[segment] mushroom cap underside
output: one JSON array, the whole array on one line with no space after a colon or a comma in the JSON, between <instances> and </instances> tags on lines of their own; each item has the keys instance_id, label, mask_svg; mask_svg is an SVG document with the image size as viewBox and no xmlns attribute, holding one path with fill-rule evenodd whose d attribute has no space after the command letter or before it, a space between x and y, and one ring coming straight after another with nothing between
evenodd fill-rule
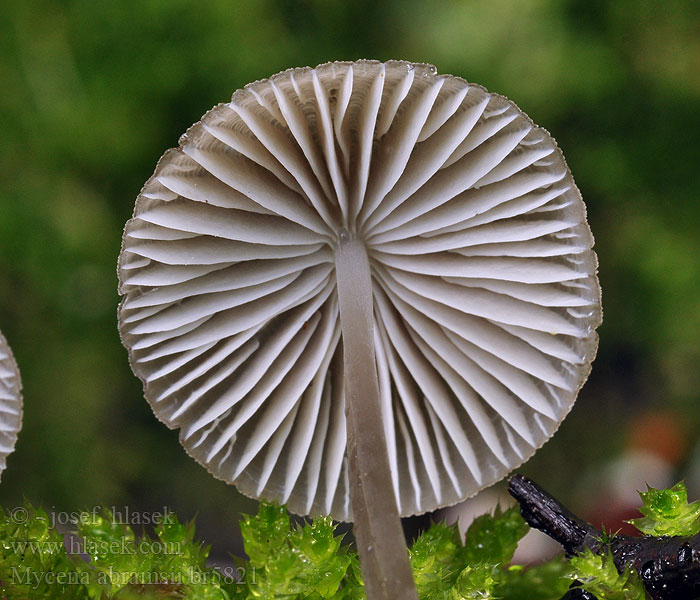
<instances>
[{"instance_id":1,"label":"mushroom cap underside","mask_svg":"<svg viewBox=\"0 0 700 600\"><path fill-rule=\"evenodd\" d=\"M457 77L437 74L433 66L400 62L356 61L289 70L235 92L230 102L216 106L182 136L179 148L167 151L138 197L133 217L126 225L120 262L120 333L155 414L170 427L179 428L182 446L216 476L236 485L245 494L282 502L298 514L331 514L338 520L350 520L342 350L335 273L335 254L340 234L363 240L370 260L374 300L376 362L393 485L402 515L421 513L460 501L500 479L524 461L552 435L570 409L594 359L601 314L597 262L581 196L554 140L508 100Z\"/></svg>"},{"instance_id":2,"label":"mushroom cap underside","mask_svg":"<svg viewBox=\"0 0 700 600\"><path fill-rule=\"evenodd\" d=\"M22 407L21 384L18 368L10 348L4 336L0 332L0 474L5 470L7 456L12 453L15 447L17 436L22 424Z\"/></svg>"}]
</instances>

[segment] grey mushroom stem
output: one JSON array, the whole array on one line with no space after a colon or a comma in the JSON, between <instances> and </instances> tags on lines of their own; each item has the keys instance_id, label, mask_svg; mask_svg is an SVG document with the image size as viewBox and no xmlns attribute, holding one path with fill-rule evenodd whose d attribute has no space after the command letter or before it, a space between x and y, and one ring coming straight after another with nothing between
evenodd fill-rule
<instances>
[{"instance_id":1,"label":"grey mushroom stem","mask_svg":"<svg viewBox=\"0 0 700 600\"><path fill-rule=\"evenodd\" d=\"M344 357L344 370L350 490L355 536L368 600L417 600L417 593L411 570L392 482L381 411L377 370L375 361L373 299L369 260L364 244L350 233L343 230L340 234L336 254L336 274Z\"/></svg>"}]
</instances>

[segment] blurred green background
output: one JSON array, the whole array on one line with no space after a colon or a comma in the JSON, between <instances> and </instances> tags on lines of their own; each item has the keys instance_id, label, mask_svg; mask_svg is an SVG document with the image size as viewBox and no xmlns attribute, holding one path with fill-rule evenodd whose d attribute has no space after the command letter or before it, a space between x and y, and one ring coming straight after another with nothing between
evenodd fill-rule
<instances>
[{"instance_id":1,"label":"blurred green background","mask_svg":"<svg viewBox=\"0 0 700 600\"><path fill-rule=\"evenodd\" d=\"M353 0L26 0L3 3L0 39L0 327L12 345L22 372L25 398L24 428L0 484L0 503L10 508L25 497L60 512L105 505L155 511L166 504L187 519L198 513L199 530L220 555L236 547L235 519L240 510L253 511L256 504L212 477L182 451L175 434L156 421L128 364L116 330L116 264L122 229L140 189L163 152L212 105L227 100L235 89L288 67L359 58L423 61L507 96L558 139L586 201L599 259L604 308L599 354L590 379L560 431L523 469L579 510L603 491L596 480L613 458L659 437L654 427L660 412L668 425L667 458L675 477L698 481L692 457L700 429L700 241L700 4L695 0L608 2L584 0ZM652 435L645 435L643 415L651 415Z\"/></svg>"}]
</instances>

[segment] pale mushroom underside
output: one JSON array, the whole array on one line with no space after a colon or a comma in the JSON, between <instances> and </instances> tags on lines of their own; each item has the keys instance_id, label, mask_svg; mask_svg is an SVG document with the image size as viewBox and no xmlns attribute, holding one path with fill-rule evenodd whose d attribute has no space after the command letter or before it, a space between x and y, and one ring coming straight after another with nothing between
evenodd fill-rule
<instances>
[{"instance_id":1,"label":"pale mushroom underside","mask_svg":"<svg viewBox=\"0 0 700 600\"><path fill-rule=\"evenodd\" d=\"M136 201L134 216L126 225L120 262L120 332L155 414L170 427L179 428L184 448L216 476L234 484L245 494L286 503L291 511L350 520L342 354L334 255L341 232L365 242L373 276L376 358L390 466L400 513L407 516L458 502L495 482L524 461L551 436L570 409L588 372L598 344L595 330L601 319L596 260L581 198L554 139L506 99L456 77L438 75L432 66L398 62L359 61L286 71L235 92L231 102L214 107L180 139L180 147L166 152Z\"/></svg>"},{"instance_id":2,"label":"pale mushroom underside","mask_svg":"<svg viewBox=\"0 0 700 600\"><path fill-rule=\"evenodd\" d=\"M22 424L22 402L20 377L16 363L6 339L0 334L0 474L5 470L7 456L12 453L15 447L17 436Z\"/></svg>"}]
</instances>

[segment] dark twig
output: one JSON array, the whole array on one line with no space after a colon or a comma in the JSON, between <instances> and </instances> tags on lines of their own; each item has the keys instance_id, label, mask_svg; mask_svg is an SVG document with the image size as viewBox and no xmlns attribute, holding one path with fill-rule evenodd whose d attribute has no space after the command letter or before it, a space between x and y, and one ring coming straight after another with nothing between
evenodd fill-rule
<instances>
[{"instance_id":1,"label":"dark twig","mask_svg":"<svg viewBox=\"0 0 700 600\"><path fill-rule=\"evenodd\" d=\"M550 495L528 478L518 475L514 475L509 482L509 491L519 503L522 516L530 526L541 530L563 546L567 555L577 554L587 547L595 551L602 533L577 517Z\"/></svg>"},{"instance_id":2,"label":"dark twig","mask_svg":"<svg viewBox=\"0 0 700 600\"><path fill-rule=\"evenodd\" d=\"M596 596L576 586L580 585L580 582L575 582L571 587L567 593L560 600L597 600Z\"/></svg>"},{"instance_id":3,"label":"dark twig","mask_svg":"<svg viewBox=\"0 0 700 600\"><path fill-rule=\"evenodd\" d=\"M562 545L567 555L578 554L587 548L596 553L607 547L611 551L617 570L622 573L627 567L636 570L642 580L649 595L655 600L698 600L700 596L700 533L692 538L674 537L637 537L617 535L604 544L602 532L577 517L539 486L527 478L520 475L514 475L509 482L509 491L520 505L522 516L530 526L542 531ZM565 598L575 598L571 590Z\"/></svg>"}]
</instances>

